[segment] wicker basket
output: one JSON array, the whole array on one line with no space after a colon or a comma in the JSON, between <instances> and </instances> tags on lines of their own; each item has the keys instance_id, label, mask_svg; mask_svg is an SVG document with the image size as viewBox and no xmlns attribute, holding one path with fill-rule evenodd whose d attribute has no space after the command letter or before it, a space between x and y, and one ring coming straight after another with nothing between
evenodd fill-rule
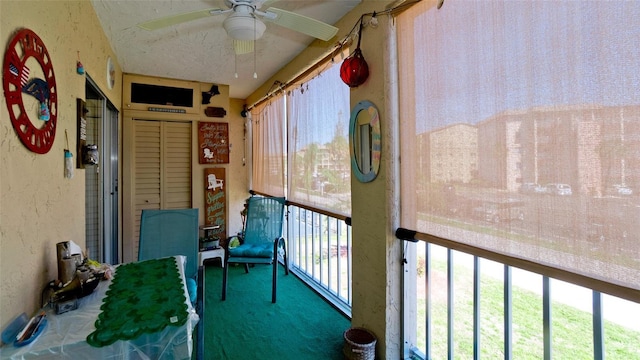
<instances>
[{"instance_id":1,"label":"wicker basket","mask_svg":"<svg viewBox=\"0 0 640 360\"><path fill-rule=\"evenodd\" d=\"M351 328L344 331L344 336L345 344L344 342L343 352L345 359L352 360L375 360L375 348L377 340L373 334L364 328Z\"/></svg>"}]
</instances>

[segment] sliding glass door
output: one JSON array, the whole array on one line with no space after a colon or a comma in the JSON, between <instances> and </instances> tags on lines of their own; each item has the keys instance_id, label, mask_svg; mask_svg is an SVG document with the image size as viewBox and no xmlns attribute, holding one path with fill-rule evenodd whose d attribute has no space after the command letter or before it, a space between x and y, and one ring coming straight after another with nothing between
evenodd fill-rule
<instances>
[{"instance_id":1,"label":"sliding glass door","mask_svg":"<svg viewBox=\"0 0 640 360\"><path fill-rule=\"evenodd\" d=\"M114 264L119 263L118 246L118 114L116 109L99 89L95 83L87 75L85 100L87 113L85 117L87 121L87 144L97 145L99 156L98 165L86 165L84 171L85 180L86 246L89 258L102 262Z\"/></svg>"}]
</instances>

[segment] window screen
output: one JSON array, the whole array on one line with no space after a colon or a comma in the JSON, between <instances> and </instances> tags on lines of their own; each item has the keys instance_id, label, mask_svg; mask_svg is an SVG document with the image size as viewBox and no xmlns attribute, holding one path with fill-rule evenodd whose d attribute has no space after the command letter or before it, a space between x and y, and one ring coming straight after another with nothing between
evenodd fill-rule
<instances>
[{"instance_id":1,"label":"window screen","mask_svg":"<svg viewBox=\"0 0 640 360\"><path fill-rule=\"evenodd\" d=\"M421 2L398 17L399 66L401 110L401 150L402 226L432 235L637 290L640 286L640 97L640 21L640 1L448 1L439 11L429 2Z\"/></svg>"},{"instance_id":2,"label":"window screen","mask_svg":"<svg viewBox=\"0 0 640 360\"><path fill-rule=\"evenodd\" d=\"M300 85L291 88L288 92L287 102L289 151L289 199L301 203L347 216L351 214L350 158L348 134L350 115L350 98L349 87L341 81L339 74L340 64L326 63L327 68L304 79Z\"/></svg>"}]
</instances>

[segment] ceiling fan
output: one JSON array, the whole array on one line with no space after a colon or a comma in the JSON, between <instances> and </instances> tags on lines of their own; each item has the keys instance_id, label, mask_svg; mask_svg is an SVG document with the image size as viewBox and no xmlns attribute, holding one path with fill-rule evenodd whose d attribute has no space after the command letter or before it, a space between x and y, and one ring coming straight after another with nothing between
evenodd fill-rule
<instances>
[{"instance_id":1,"label":"ceiling fan","mask_svg":"<svg viewBox=\"0 0 640 360\"><path fill-rule=\"evenodd\" d=\"M234 40L234 46L237 54L247 53L253 51L253 41L259 39L266 30L266 26L262 20L268 21L289 29L326 41L335 36L338 30L336 27L306 16L278 8L270 7L264 11L259 9L265 5L276 0L223 0L228 9L212 8L168 16L138 24L140 28L151 31L215 15L231 13L223 22L223 26L229 37Z\"/></svg>"}]
</instances>

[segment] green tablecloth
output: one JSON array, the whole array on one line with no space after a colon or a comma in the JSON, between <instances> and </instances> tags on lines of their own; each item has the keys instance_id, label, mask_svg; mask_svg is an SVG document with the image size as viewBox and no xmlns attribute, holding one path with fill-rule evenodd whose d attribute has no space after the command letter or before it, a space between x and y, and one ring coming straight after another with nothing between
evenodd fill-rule
<instances>
[{"instance_id":1,"label":"green tablecloth","mask_svg":"<svg viewBox=\"0 0 640 360\"><path fill-rule=\"evenodd\" d=\"M96 330L87 336L87 341L91 346L98 347L109 345L118 340L127 340L134 339L145 333L152 333L160 331L168 326L182 326L186 322L189 315L186 300L182 273L179 269L175 257L149 260L121 265L116 269L115 276L100 308L102 311L95 323Z\"/></svg>"}]
</instances>

